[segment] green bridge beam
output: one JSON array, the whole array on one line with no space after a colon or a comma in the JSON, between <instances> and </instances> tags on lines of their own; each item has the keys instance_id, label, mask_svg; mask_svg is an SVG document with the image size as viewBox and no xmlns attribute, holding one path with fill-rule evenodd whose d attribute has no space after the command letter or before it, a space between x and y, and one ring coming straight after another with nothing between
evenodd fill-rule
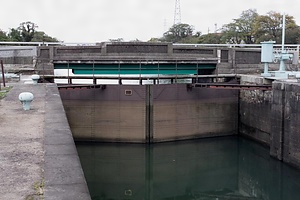
<instances>
[{"instance_id":1,"label":"green bridge beam","mask_svg":"<svg viewBox=\"0 0 300 200\"><path fill-rule=\"evenodd\" d=\"M216 68L216 64L142 64L144 63L138 64L92 64L62 63L54 64L54 69L71 69L74 74L197 74L199 70L208 69L212 70Z\"/></svg>"}]
</instances>

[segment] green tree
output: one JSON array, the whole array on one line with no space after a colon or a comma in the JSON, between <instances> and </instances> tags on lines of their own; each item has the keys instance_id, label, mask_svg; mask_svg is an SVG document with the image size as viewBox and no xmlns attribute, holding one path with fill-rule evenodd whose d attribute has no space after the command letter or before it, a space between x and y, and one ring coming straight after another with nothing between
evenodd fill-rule
<instances>
[{"instance_id":1,"label":"green tree","mask_svg":"<svg viewBox=\"0 0 300 200\"><path fill-rule=\"evenodd\" d=\"M29 21L21 23L18 29L21 31L22 40L25 42L30 42L34 37L34 36L36 29L38 26L32 22Z\"/></svg>"},{"instance_id":2,"label":"green tree","mask_svg":"<svg viewBox=\"0 0 300 200\"><path fill-rule=\"evenodd\" d=\"M266 14L268 15L263 15L259 16L257 20L255 26L255 30L257 39L257 43L258 42L269 40L272 40L278 42L276 43L281 43L282 39L282 19L283 19L281 14L277 12L272 11L268 13ZM292 16L286 15L286 43L296 43L299 41L300 35L300 29L299 27Z\"/></svg>"},{"instance_id":3,"label":"green tree","mask_svg":"<svg viewBox=\"0 0 300 200\"><path fill-rule=\"evenodd\" d=\"M238 19L234 19L232 23L226 24L223 26L222 31L223 32L222 41L225 43L233 43L240 44L242 41L247 44L252 44L256 42L255 34L255 27L257 19L259 15L255 9L248 9L250 10L243 11L239 18Z\"/></svg>"},{"instance_id":4,"label":"green tree","mask_svg":"<svg viewBox=\"0 0 300 200\"><path fill-rule=\"evenodd\" d=\"M203 35L198 38L198 43L205 44L218 44L222 43L221 40L222 33L211 33Z\"/></svg>"},{"instance_id":5,"label":"green tree","mask_svg":"<svg viewBox=\"0 0 300 200\"><path fill-rule=\"evenodd\" d=\"M198 31L195 35L193 26L186 24L175 24L164 34L162 38L157 39L153 39L150 41L158 41L178 43L228 43L238 44L242 43L251 44L259 43L263 41L273 40L281 44L282 30L282 16L280 13L272 11L264 15L259 15L255 9L250 9L242 12L239 18L235 19L230 23L223 25L220 33L214 33L203 35ZM295 44L300 42L300 27L295 23L294 17L287 15L286 18L286 35L285 42L289 44Z\"/></svg>"},{"instance_id":6,"label":"green tree","mask_svg":"<svg viewBox=\"0 0 300 200\"><path fill-rule=\"evenodd\" d=\"M35 23L31 22L22 22L18 28L11 28L8 34L8 39L9 41L22 42L58 42L58 40L46 34L45 32L36 30L38 26Z\"/></svg>"},{"instance_id":7,"label":"green tree","mask_svg":"<svg viewBox=\"0 0 300 200\"><path fill-rule=\"evenodd\" d=\"M191 38L193 37L193 33L194 29L193 26L192 26L188 24L174 24L164 35L162 39L162 41L177 43L187 39L187 38Z\"/></svg>"},{"instance_id":8,"label":"green tree","mask_svg":"<svg viewBox=\"0 0 300 200\"><path fill-rule=\"evenodd\" d=\"M12 28L12 30L11 28L8 34L9 40L10 41L17 42L21 42L22 40L21 32L17 29Z\"/></svg>"},{"instance_id":9,"label":"green tree","mask_svg":"<svg viewBox=\"0 0 300 200\"><path fill-rule=\"evenodd\" d=\"M8 41L9 39L6 33L0 29L0 41Z\"/></svg>"},{"instance_id":10,"label":"green tree","mask_svg":"<svg viewBox=\"0 0 300 200\"><path fill-rule=\"evenodd\" d=\"M147 41L150 42L160 42L162 40L160 38L156 38L154 37L149 40Z\"/></svg>"},{"instance_id":11,"label":"green tree","mask_svg":"<svg viewBox=\"0 0 300 200\"><path fill-rule=\"evenodd\" d=\"M48 34L44 34L46 33L42 31L36 31L31 41L34 42L58 42L58 40L57 39L47 35Z\"/></svg>"}]
</instances>

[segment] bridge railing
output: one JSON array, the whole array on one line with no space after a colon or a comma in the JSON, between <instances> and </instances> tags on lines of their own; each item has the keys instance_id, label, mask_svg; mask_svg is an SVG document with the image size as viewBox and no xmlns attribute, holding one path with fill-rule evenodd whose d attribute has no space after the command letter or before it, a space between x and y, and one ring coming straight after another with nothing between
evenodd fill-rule
<instances>
[{"instance_id":1,"label":"bridge railing","mask_svg":"<svg viewBox=\"0 0 300 200\"><path fill-rule=\"evenodd\" d=\"M8 45L9 46L95 46L98 44L96 43L79 43L73 42L75 43L56 42L8 42L0 41L0 46Z\"/></svg>"},{"instance_id":2,"label":"bridge railing","mask_svg":"<svg viewBox=\"0 0 300 200\"><path fill-rule=\"evenodd\" d=\"M95 43L87 42L80 42L82 43L74 42L12 42L0 41L0 46L7 45L24 46L28 45L29 46L97 46L101 43L93 42ZM197 47L218 47L237 48L261 48L261 44L189 44L175 43L172 45L177 46ZM299 50L300 44L286 44L285 47L288 48L293 48ZM281 48L281 44L275 44L274 47L277 48ZM111 42L104 42L107 44L113 43Z\"/></svg>"}]
</instances>

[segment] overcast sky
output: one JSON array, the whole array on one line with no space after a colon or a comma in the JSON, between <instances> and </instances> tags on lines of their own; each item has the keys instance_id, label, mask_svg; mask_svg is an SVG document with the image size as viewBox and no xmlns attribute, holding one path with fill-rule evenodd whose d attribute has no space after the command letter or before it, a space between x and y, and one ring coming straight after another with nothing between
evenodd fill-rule
<instances>
[{"instance_id":1,"label":"overcast sky","mask_svg":"<svg viewBox=\"0 0 300 200\"><path fill-rule=\"evenodd\" d=\"M31 21L35 23L39 26L38 30L46 32L49 35L66 42L98 42L107 41L111 39L123 38L127 41L137 39L146 41L153 37L161 37L166 30L173 25L175 5L175 0L6 0L1 3L0 18L0 29L7 31L11 28L18 27L21 22L27 21ZM194 26L196 31L200 31L204 33L210 32L214 32L216 23L218 28L224 24L229 23L235 18L238 18L242 11L249 9L257 9L259 14L264 14L272 10L282 13L284 12L295 17L297 25L300 25L300 0L195 0L181 0L181 22L190 24Z\"/></svg>"}]
</instances>

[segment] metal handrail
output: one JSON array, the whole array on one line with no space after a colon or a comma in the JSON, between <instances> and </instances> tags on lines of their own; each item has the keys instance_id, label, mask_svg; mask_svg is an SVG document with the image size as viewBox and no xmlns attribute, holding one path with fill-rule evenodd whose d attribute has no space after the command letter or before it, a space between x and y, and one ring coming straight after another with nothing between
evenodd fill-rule
<instances>
[{"instance_id":1,"label":"metal handrail","mask_svg":"<svg viewBox=\"0 0 300 200\"><path fill-rule=\"evenodd\" d=\"M179 46L200 47L224 47L233 48L238 47L242 48L253 47L261 48L261 44L187 44L176 43L172 44L175 46ZM295 48L300 47L300 44L285 44L285 48L290 47ZM274 44L274 47L278 47L281 48L281 44Z\"/></svg>"},{"instance_id":2,"label":"metal handrail","mask_svg":"<svg viewBox=\"0 0 300 200\"><path fill-rule=\"evenodd\" d=\"M95 46L98 44L94 43L79 43L73 42L75 43L56 42L12 42L0 41L0 45L20 45L37 46L52 46L56 45L69 46Z\"/></svg>"},{"instance_id":3,"label":"metal handrail","mask_svg":"<svg viewBox=\"0 0 300 200\"><path fill-rule=\"evenodd\" d=\"M32 46L30 45L39 46L49 46L53 45L72 46L97 46L98 43L93 42L95 43L87 42L86 43L80 42L82 43L74 42L14 42L0 41L0 45L27 45ZM172 44L175 46L183 46L181 47L187 46L192 47L190 46L199 47L223 47L234 48L238 47L243 48L247 48L252 47L261 48L261 44L189 44L177 43ZM287 44L285 45L286 49L288 47L299 48L300 46L300 44ZM274 44L274 47L281 47L281 44Z\"/></svg>"}]
</instances>

